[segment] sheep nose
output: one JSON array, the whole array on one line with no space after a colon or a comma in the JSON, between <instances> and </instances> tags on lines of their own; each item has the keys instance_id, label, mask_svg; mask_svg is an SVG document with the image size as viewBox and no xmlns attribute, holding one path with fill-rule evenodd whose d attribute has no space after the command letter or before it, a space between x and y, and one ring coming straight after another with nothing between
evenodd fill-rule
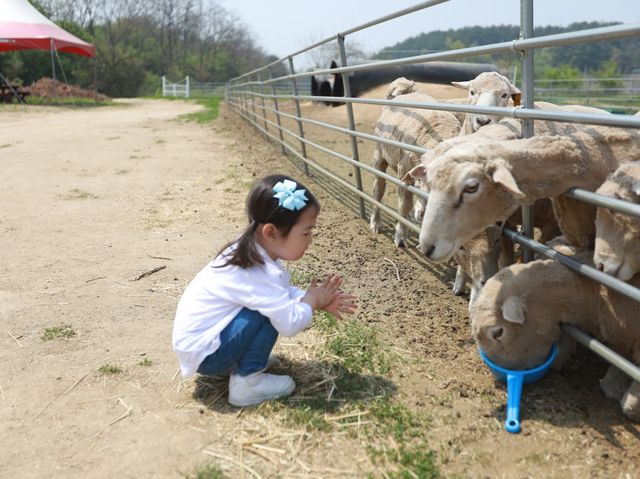
<instances>
[{"instance_id":1,"label":"sheep nose","mask_svg":"<svg viewBox=\"0 0 640 479\"><path fill-rule=\"evenodd\" d=\"M604 263L602 262L598 262L596 265L597 269L602 272L603 270L604 272Z\"/></svg>"},{"instance_id":2,"label":"sheep nose","mask_svg":"<svg viewBox=\"0 0 640 479\"><path fill-rule=\"evenodd\" d=\"M481 126L485 126L492 122L490 118L482 117L478 117L476 120L479 125Z\"/></svg>"},{"instance_id":3,"label":"sheep nose","mask_svg":"<svg viewBox=\"0 0 640 479\"><path fill-rule=\"evenodd\" d=\"M503 328L498 326L496 326L491 329L491 335L494 340L496 340L503 335Z\"/></svg>"}]
</instances>

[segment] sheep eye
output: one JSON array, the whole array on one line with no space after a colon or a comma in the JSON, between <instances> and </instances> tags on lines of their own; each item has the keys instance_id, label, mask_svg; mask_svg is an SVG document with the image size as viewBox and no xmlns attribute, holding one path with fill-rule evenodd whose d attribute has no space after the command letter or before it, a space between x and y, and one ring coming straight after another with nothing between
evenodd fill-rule
<instances>
[{"instance_id":1,"label":"sheep eye","mask_svg":"<svg viewBox=\"0 0 640 479\"><path fill-rule=\"evenodd\" d=\"M470 183L472 184L467 184L464 189L464 192L467 193L471 194L474 193L478 191L479 185L478 183Z\"/></svg>"},{"instance_id":2,"label":"sheep eye","mask_svg":"<svg viewBox=\"0 0 640 479\"><path fill-rule=\"evenodd\" d=\"M469 93L472 97L473 96L475 95L475 91L474 90L470 90Z\"/></svg>"},{"instance_id":3,"label":"sheep eye","mask_svg":"<svg viewBox=\"0 0 640 479\"><path fill-rule=\"evenodd\" d=\"M505 92L502 96L503 99L506 99L507 98L507 94Z\"/></svg>"}]
</instances>

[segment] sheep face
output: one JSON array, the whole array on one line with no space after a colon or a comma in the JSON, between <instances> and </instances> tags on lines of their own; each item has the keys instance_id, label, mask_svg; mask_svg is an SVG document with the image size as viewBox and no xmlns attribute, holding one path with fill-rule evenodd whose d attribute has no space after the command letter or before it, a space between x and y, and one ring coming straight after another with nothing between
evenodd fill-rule
<instances>
[{"instance_id":1,"label":"sheep face","mask_svg":"<svg viewBox=\"0 0 640 479\"><path fill-rule=\"evenodd\" d=\"M624 281L630 280L636 273L640 272L640 219L605 208L600 207L597 209L595 250L593 260L597 268ZM600 194L625 200L633 203L640 204L640 162L634 162L621 166L596 192Z\"/></svg>"},{"instance_id":2,"label":"sheep face","mask_svg":"<svg viewBox=\"0 0 640 479\"><path fill-rule=\"evenodd\" d=\"M528 301L526 282L515 289L513 282L509 282L509 286L504 286L511 276L517 276L524 265L515 265L504 269L488 280L471 309L472 332L477 344L491 361L504 368L517 370L528 369L538 366L545 361L553 344L560 338L561 332L559 325L547 307L537 312L538 304Z\"/></svg>"},{"instance_id":3,"label":"sheep face","mask_svg":"<svg viewBox=\"0 0 640 479\"><path fill-rule=\"evenodd\" d=\"M423 175L429 195L419 237L419 249L430 261L441 262L448 261L452 255L463 244L482 232L485 228L504 221L518 206L524 196L503 159L488 159L493 150L490 145L472 145L462 144L450 149L443 155L431 161L429 160L435 150L424 155L422 159L423 163L412 170L411 175ZM485 156L487 161L470 161Z\"/></svg>"},{"instance_id":4,"label":"sheep face","mask_svg":"<svg viewBox=\"0 0 640 479\"><path fill-rule=\"evenodd\" d=\"M501 107L507 107L509 99L513 99L515 106L520 105L521 91L516 87L504 76L496 72L486 72L480 74L474 80L463 82L452 82L453 85L468 90L468 103L471 105ZM485 126L498 120L498 116L478 114L469 114L473 132Z\"/></svg>"}]
</instances>

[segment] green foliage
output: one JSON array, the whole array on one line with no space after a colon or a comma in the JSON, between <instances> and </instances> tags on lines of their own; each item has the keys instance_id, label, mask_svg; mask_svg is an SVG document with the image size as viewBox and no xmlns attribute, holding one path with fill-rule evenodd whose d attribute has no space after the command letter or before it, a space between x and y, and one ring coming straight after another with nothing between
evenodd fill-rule
<instances>
[{"instance_id":1,"label":"green foliage","mask_svg":"<svg viewBox=\"0 0 640 479\"><path fill-rule=\"evenodd\" d=\"M114 375L119 374L123 372L123 370L120 366L111 364L105 364L98 369L98 372L102 373L104 375Z\"/></svg>"},{"instance_id":2,"label":"green foliage","mask_svg":"<svg viewBox=\"0 0 640 479\"><path fill-rule=\"evenodd\" d=\"M98 91L112 97L128 97L154 94L160 85L160 77L164 75L174 82L189 75L195 81L223 81L269 62L269 58L255 42L247 28L221 6L213 2L203 6L204 10L194 9L191 1L173 5L174 10L168 22L167 12L157 6L157 2L142 3L134 12L112 9L99 2L81 16L72 8L52 8L56 14L51 18L51 12L42 12L65 29L96 47L96 59L59 52L56 58L55 77L84 88L92 88L97 77ZM29 85L43 77L53 77L50 51L26 51L5 52L0 57L0 71L12 81L20 84ZM84 24L77 23L81 17ZM45 2L52 6L56 2ZM36 2L36 8L43 9Z\"/></svg>"},{"instance_id":3,"label":"green foliage","mask_svg":"<svg viewBox=\"0 0 640 479\"><path fill-rule=\"evenodd\" d=\"M220 97L209 97L211 98L199 99L198 98L197 102L207 108L203 111L186 115L182 117L188 121L195 121L198 123L206 123L210 122L214 120L218 117L219 109Z\"/></svg>"},{"instance_id":4,"label":"green foliage","mask_svg":"<svg viewBox=\"0 0 640 479\"><path fill-rule=\"evenodd\" d=\"M70 324L61 324L60 326L56 326L47 328L46 327L41 337L42 340L45 341L57 339L68 339L75 336L76 332Z\"/></svg>"},{"instance_id":5,"label":"green foliage","mask_svg":"<svg viewBox=\"0 0 640 479\"><path fill-rule=\"evenodd\" d=\"M213 463L207 463L202 465L197 468L190 474L183 476L187 479L225 479L224 473L219 466Z\"/></svg>"},{"instance_id":6,"label":"green foliage","mask_svg":"<svg viewBox=\"0 0 640 479\"><path fill-rule=\"evenodd\" d=\"M328 341L327 348L330 352L340 358L344 367L350 372L355 373L386 374L390 368L390 359L374 328L363 324L355 320L350 319L339 322L339 333Z\"/></svg>"},{"instance_id":7,"label":"green foliage","mask_svg":"<svg viewBox=\"0 0 640 479\"><path fill-rule=\"evenodd\" d=\"M601 79L598 82L599 86L603 88L613 89L622 87L623 83L619 80L620 74L618 70L618 64L613 61L608 61L603 63L600 69L594 72L594 76Z\"/></svg>"},{"instance_id":8,"label":"green foliage","mask_svg":"<svg viewBox=\"0 0 640 479\"><path fill-rule=\"evenodd\" d=\"M640 63L640 38L566 46L536 50L534 55L536 68L536 72L542 72L545 67L561 68L566 65L576 68L578 71L596 76L596 72L606 69L607 62L613 61L616 65L619 73L628 73ZM519 37L519 26L511 25L498 25L486 27L474 26L443 31L439 30L423 33L383 49L373 57L380 59L392 59L433 52L511 41ZM552 26L535 27L534 36L540 36L612 25L614 23L592 22L577 22L566 27ZM494 63L500 68L508 70L521 62L517 54L505 53L488 56L470 57L464 61Z\"/></svg>"},{"instance_id":9,"label":"green foliage","mask_svg":"<svg viewBox=\"0 0 640 479\"><path fill-rule=\"evenodd\" d=\"M546 66L544 69L541 76L541 81L537 84L541 87L555 87L560 86L561 88L574 89L582 88L582 76L579 70L569 65L563 65L559 67ZM556 82L561 79L561 83Z\"/></svg>"}]
</instances>

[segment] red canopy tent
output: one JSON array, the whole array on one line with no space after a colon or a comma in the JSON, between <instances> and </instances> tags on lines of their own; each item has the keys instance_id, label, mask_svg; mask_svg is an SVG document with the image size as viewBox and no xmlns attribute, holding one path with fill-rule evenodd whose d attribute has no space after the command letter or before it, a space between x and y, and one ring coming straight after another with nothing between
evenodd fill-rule
<instances>
[{"instance_id":1,"label":"red canopy tent","mask_svg":"<svg viewBox=\"0 0 640 479\"><path fill-rule=\"evenodd\" d=\"M91 57L95 57L95 47L66 31L58 26L42 14L26 0L0 0L0 52L6 51L29 50L42 50L51 51L53 75L55 81L55 72L54 53L59 51Z\"/></svg>"},{"instance_id":2,"label":"red canopy tent","mask_svg":"<svg viewBox=\"0 0 640 479\"><path fill-rule=\"evenodd\" d=\"M53 49L60 51L92 57L95 55L95 47L71 34L58 26L43 15L26 0L1 0L0 5L0 51L9 51L29 49L49 50Z\"/></svg>"}]
</instances>

